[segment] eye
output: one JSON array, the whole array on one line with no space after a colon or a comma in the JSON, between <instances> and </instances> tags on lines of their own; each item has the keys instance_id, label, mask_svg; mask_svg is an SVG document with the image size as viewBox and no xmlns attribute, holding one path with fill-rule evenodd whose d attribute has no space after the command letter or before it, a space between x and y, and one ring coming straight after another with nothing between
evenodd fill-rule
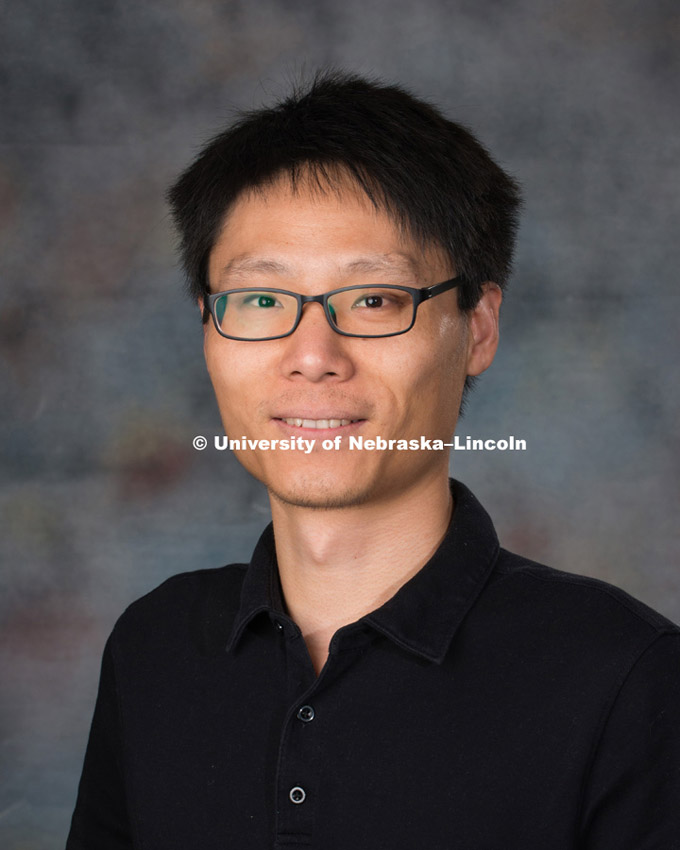
<instances>
[{"instance_id":1,"label":"eye","mask_svg":"<svg viewBox=\"0 0 680 850\"><path fill-rule=\"evenodd\" d=\"M366 294L357 299L354 304L355 307L363 307L376 309L386 306L386 300L382 295L372 294Z\"/></svg>"},{"instance_id":2,"label":"eye","mask_svg":"<svg viewBox=\"0 0 680 850\"><path fill-rule=\"evenodd\" d=\"M266 309L273 308L277 306L282 306L273 294L267 293L251 293L244 298L243 301L244 306Z\"/></svg>"},{"instance_id":3,"label":"eye","mask_svg":"<svg viewBox=\"0 0 680 850\"><path fill-rule=\"evenodd\" d=\"M380 312L391 311L397 309L403 309L410 300L410 296L407 294L395 289L386 290L388 289L378 290L372 289L356 295L352 303L352 309L370 312Z\"/></svg>"}]
</instances>

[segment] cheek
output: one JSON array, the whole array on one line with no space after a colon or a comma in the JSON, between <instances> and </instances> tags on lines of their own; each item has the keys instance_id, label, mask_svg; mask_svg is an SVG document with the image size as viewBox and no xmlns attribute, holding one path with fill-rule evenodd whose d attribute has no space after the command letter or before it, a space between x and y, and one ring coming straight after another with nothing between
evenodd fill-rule
<instances>
[{"instance_id":1,"label":"cheek","mask_svg":"<svg viewBox=\"0 0 680 850\"><path fill-rule=\"evenodd\" d=\"M466 353L467 347L466 326L456 319L443 316L429 328L429 336L424 342L421 358L413 358L411 367L413 374L412 379L417 408L417 415L422 419L432 421L433 418L445 419L448 425L451 418L457 418L461 395L466 373Z\"/></svg>"},{"instance_id":2,"label":"cheek","mask_svg":"<svg viewBox=\"0 0 680 850\"><path fill-rule=\"evenodd\" d=\"M444 395L451 392L458 380L464 380L467 343L467 329L465 324L457 318L443 315L428 323L423 323L420 334L413 341L413 345L403 352L400 358L399 369L404 376L409 376L411 382L418 388L440 387Z\"/></svg>"},{"instance_id":3,"label":"cheek","mask_svg":"<svg viewBox=\"0 0 680 850\"><path fill-rule=\"evenodd\" d=\"M216 342L207 338L204 348L206 365L214 390L220 411L223 415L227 413L238 416L238 412L247 408L247 388L253 385L253 381L249 374L246 359L234 352L225 350L230 346L221 346L221 338ZM239 368L233 369L234 362L238 362Z\"/></svg>"},{"instance_id":4,"label":"cheek","mask_svg":"<svg viewBox=\"0 0 680 850\"><path fill-rule=\"evenodd\" d=\"M458 384L464 382L466 373L466 366L468 331L467 323L460 317L442 316L432 336L436 353L433 371L438 373L448 392L454 391Z\"/></svg>"},{"instance_id":5,"label":"cheek","mask_svg":"<svg viewBox=\"0 0 680 850\"><path fill-rule=\"evenodd\" d=\"M418 430L426 433L435 423L449 427L457 415L464 376L462 365L465 346L449 334L447 335L434 334L435 345L432 338L422 341L422 345L405 347L387 352L384 358L374 361L376 367L374 375L379 376L386 399L385 409L389 410L388 419L391 427L404 431Z\"/></svg>"}]
</instances>

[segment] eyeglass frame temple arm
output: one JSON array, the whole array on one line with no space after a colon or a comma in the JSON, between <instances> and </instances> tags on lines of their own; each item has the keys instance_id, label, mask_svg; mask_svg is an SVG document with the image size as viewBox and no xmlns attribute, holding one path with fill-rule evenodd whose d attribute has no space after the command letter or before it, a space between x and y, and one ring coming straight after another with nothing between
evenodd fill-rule
<instances>
[{"instance_id":1,"label":"eyeglass frame temple arm","mask_svg":"<svg viewBox=\"0 0 680 850\"><path fill-rule=\"evenodd\" d=\"M417 303L420 303L446 291L454 288L462 284L463 280L460 275L430 287L422 288L417 290L418 294Z\"/></svg>"}]
</instances>

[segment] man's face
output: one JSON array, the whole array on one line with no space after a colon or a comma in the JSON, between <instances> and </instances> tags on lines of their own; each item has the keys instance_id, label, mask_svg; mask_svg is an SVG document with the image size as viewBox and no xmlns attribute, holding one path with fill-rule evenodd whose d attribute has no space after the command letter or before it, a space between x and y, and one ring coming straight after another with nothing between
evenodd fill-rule
<instances>
[{"instance_id":1,"label":"man's face","mask_svg":"<svg viewBox=\"0 0 680 850\"><path fill-rule=\"evenodd\" d=\"M299 450L240 450L238 459L277 498L286 503L314 507L343 507L399 497L406 489L448 473L448 452L348 450L348 435L392 439L438 438L449 442L455 426L470 354L468 320L458 310L455 289L421 304L414 327L403 335L377 339L349 338L333 332L319 303L305 304L299 326L291 336L269 341L235 341L220 336L211 321L205 325L205 356L226 433L230 438L316 440L315 450L308 454ZM315 295L336 288L358 284L394 284L421 288L454 276L442 251L420 249L382 212L378 212L358 189L348 182L339 193L312 191L301 184L295 194L283 179L261 194L246 194L232 207L209 259L209 278L212 292L245 287L275 287ZM320 442L343 434L341 450L323 450ZM301 425L284 420L309 420ZM343 425L327 420L352 420Z\"/></svg>"}]
</instances>

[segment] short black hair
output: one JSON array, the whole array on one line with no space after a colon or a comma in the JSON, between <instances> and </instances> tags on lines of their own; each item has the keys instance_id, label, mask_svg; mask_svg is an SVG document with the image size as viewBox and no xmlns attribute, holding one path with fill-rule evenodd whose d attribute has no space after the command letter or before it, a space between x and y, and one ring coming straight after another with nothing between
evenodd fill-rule
<instances>
[{"instance_id":1,"label":"short black hair","mask_svg":"<svg viewBox=\"0 0 680 850\"><path fill-rule=\"evenodd\" d=\"M211 139L166 193L180 237L180 252L191 298L195 300L209 291L207 272L209 257L228 211L243 192L259 189L285 176L295 185L302 176L311 175L319 185L335 185L342 174L351 176L377 208L385 210L416 242L443 248L464 284L458 287L459 308L470 311L479 300L483 281L492 281L504 288L510 274L518 221L520 197L518 184L495 162L479 141L463 126L447 119L437 108L400 87L331 68L317 73L309 83L294 87L291 94L272 106L240 114L230 127Z\"/></svg>"}]
</instances>

